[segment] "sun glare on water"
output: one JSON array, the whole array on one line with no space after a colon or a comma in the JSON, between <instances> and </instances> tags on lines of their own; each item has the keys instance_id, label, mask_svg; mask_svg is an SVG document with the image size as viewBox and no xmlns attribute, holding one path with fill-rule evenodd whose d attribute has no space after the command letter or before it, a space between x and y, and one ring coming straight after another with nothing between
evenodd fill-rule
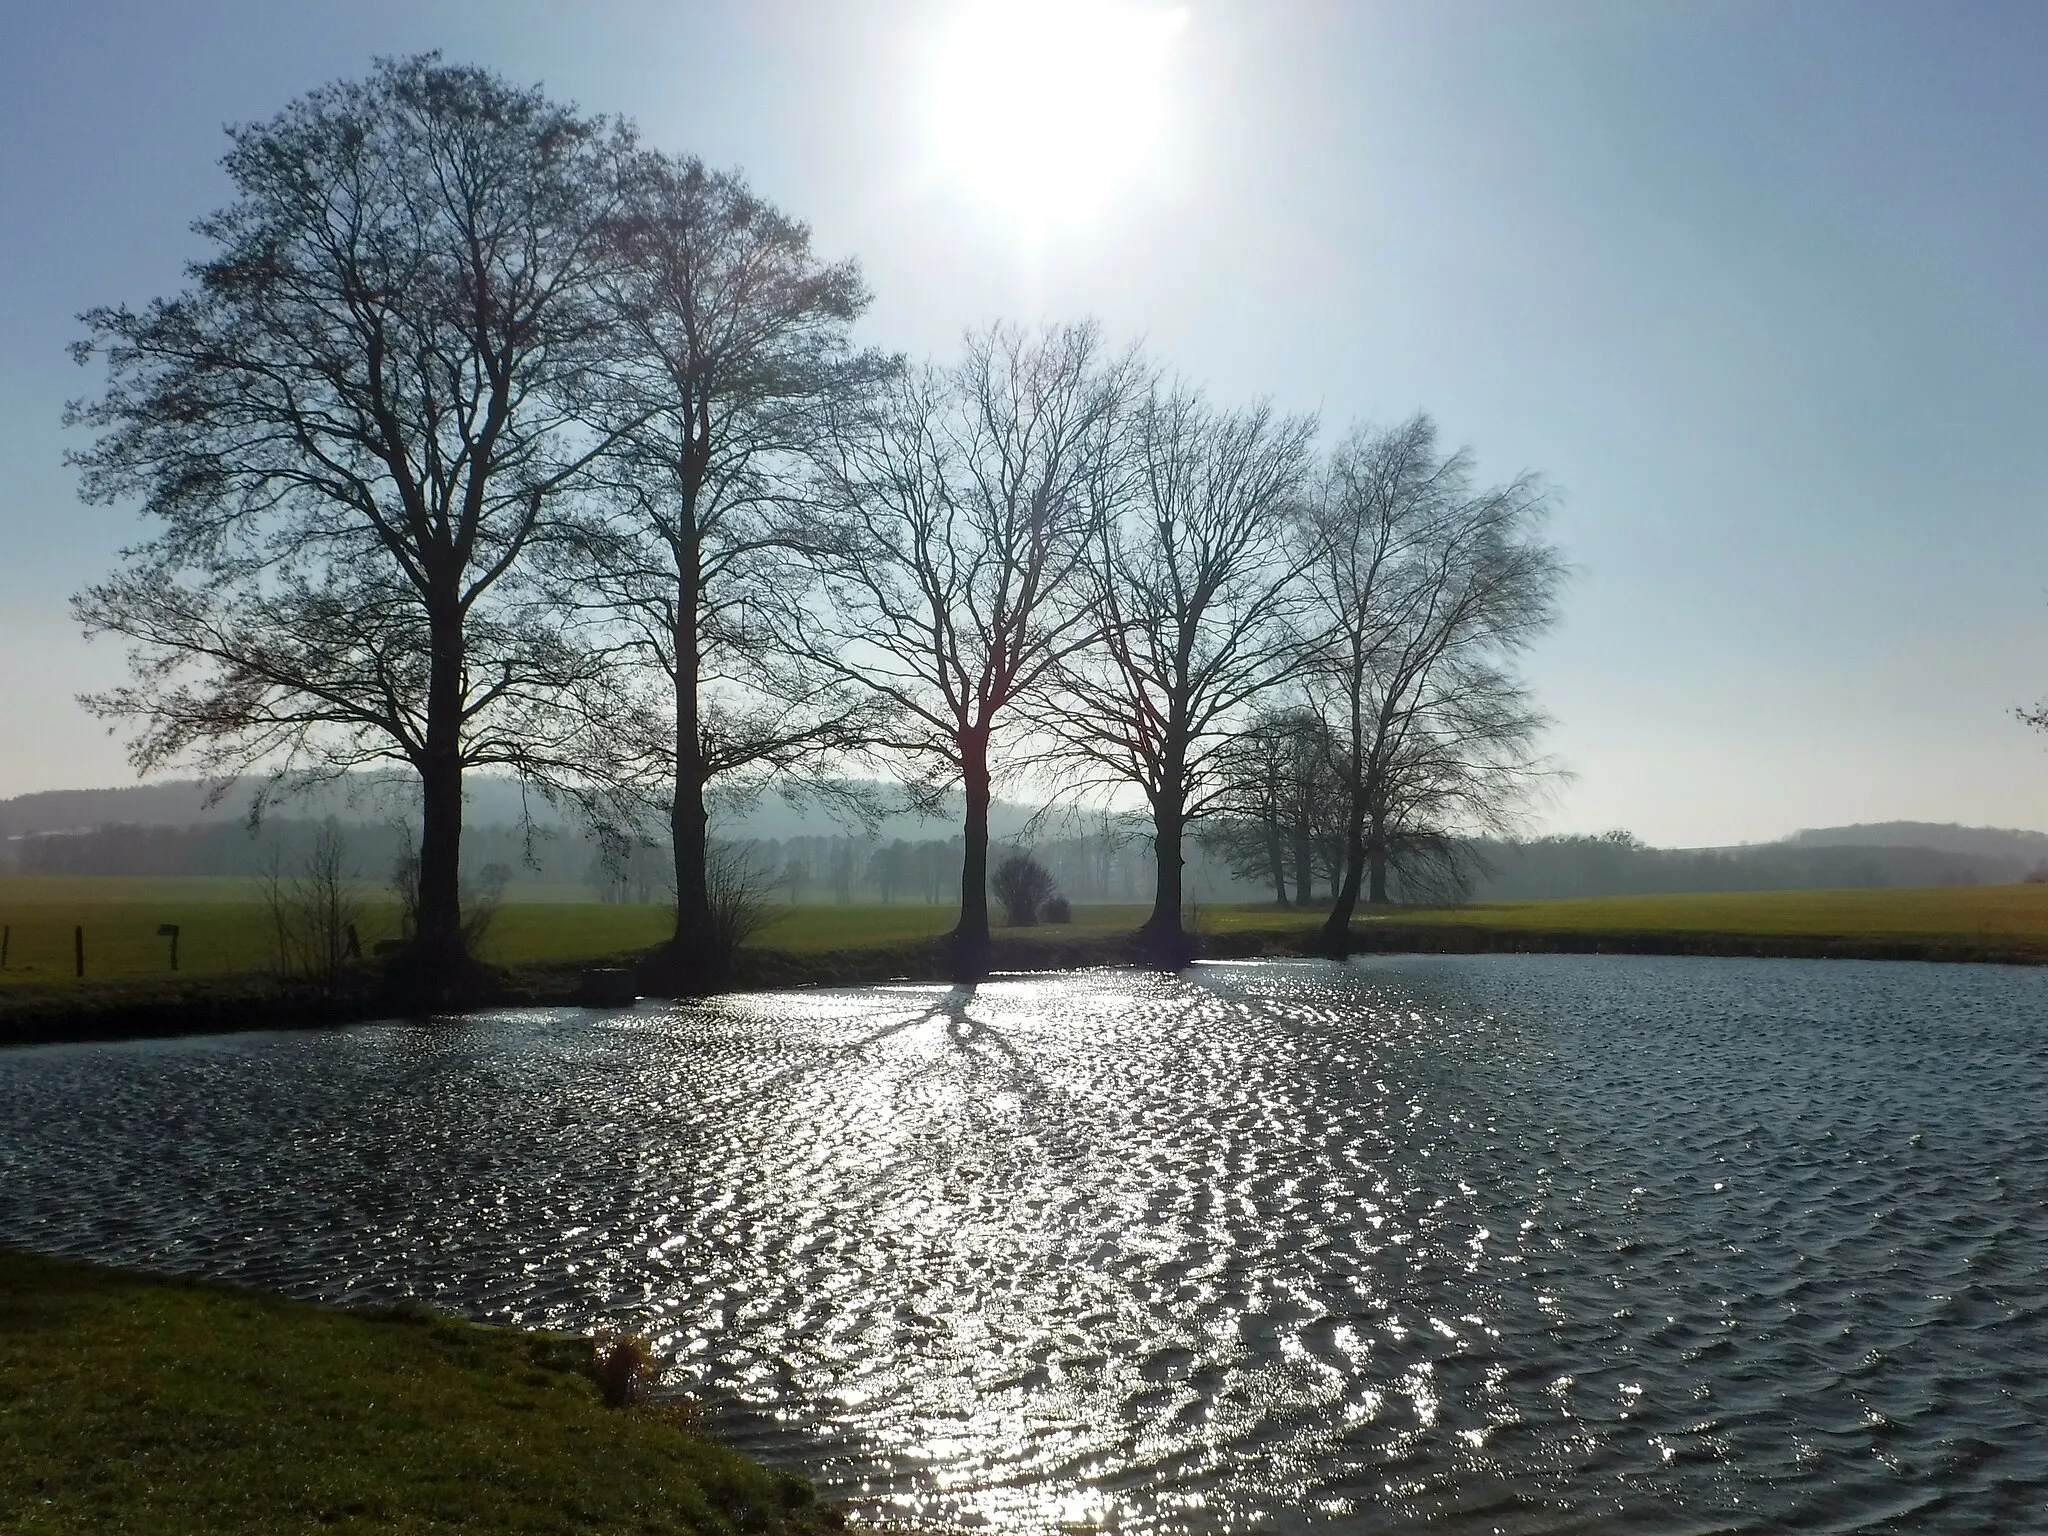
<instances>
[{"instance_id":1,"label":"sun glare on water","mask_svg":"<svg viewBox=\"0 0 2048 1536\"><path fill-rule=\"evenodd\" d=\"M1158 149L1168 117L1168 79L1177 38L1187 17L1180 9L1093 0L969 0L937 42L931 103L931 145L948 180L1033 233L1086 220L1141 174Z\"/></svg>"}]
</instances>

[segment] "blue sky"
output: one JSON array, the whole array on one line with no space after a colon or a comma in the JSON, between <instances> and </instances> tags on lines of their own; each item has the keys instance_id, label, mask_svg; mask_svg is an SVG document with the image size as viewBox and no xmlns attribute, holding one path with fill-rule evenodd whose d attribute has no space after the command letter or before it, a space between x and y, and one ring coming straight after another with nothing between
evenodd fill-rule
<instances>
[{"instance_id":1,"label":"blue sky","mask_svg":"<svg viewBox=\"0 0 2048 1536\"><path fill-rule=\"evenodd\" d=\"M1093 315L1227 398L1265 394L1341 425L1427 409L1495 475L1540 469L1561 493L1555 532L1578 570L1561 625L1529 660L1559 758L1576 773L1539 819L1556 830L1624 826L1661 843L1722 843L1776 836L1800 826L1899 817L2048 827L2048 744L2008 714L2048 691L2048 94L2048 7L2028 4L1357 4L1189 0L1166 70L1168 140L1095 217L1039 236L932 171L925 56L961 0L739 5L216 4L15 7L0 61L0 794L128 779L119 744L71 701L120 673L118 650L80 642L65 602L141 530L129 512L78 505L57 416L91 381L64 356L83 307L173 292L197 246L188 224L223 198L221 130L385 54L432 47L639 122L648 140L748 170L757 188L812 224L824 251L860 257L876 295L868 338L915 352L943 351L970 324Z\"/></svg>"}]
</instances>

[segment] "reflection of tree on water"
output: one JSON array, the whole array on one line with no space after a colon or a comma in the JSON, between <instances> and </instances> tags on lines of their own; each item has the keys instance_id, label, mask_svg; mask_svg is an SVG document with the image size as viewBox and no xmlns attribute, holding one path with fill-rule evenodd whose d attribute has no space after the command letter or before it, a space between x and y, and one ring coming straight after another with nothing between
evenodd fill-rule
<instances>
[{"instance_id":1,"label":"reflection of tree on water","mask_svg":"<svg viewBox=\"0 0 2048 1536\"><path fill-rule=\"evenodd\" d=\"M1042 1093L1049 1090L1006 1037L969 1011L977 996L979 982L956 983L927 1007L885 1023L856 1039L828 1048L816 1058L791 1063L752 1085L742 1097L754 1099L786 1093L798 1083L917 1027L944 1020L947 1039L972 1061L981 1057L980 1047L987 1043L1009 1060L1021 1089ZM922 1078L941 1061L904 1074L897 1080L905 1084Z\"/></svg>"},{"instance_id":2,"label":"reflection of tree on water","mask_svg":"<svg viewBox=\"0 0 2048 1536\"><path fill-rule=\"evenodd\" d=\"M968 1009L976 997L979 982L957 983L927 1008L884 1026L843 1048L847 1054L864 1050L902 1032L941 1019L945 1019L948 1038L965 1045L987 1031L984 1022L969 1015Z\"/></svg>"},{"instance_id":3,"label":"reflection of tree on water","mask_svg":"<svg viewBox=\"0 0 2048 1536\"><path fill-rule=\"evenodd\" d=\"M941 1016L945 1018L948 1037L958 1045L967 1045L987 1029L983 1022L972 1017L968 1011L978 991L978 983L968 982L954 985L923 1017L923 1022Z\"/></svg>"},{"instance_id":4,"label":"reflection of tree on water","mask_svg":"<svg viewBox=\"0 0 2048 1536\"><path fill-rule=\"evenodd\" d=\"M980 983L965 982L953 986L923 1011L887 1032L942 1020L951 1051L903 1074L898 1080L898 1093L938 1074L953 1079L963 1070L973 1078L992 1073L1001 1080L994 1087L1016 1093L1019 1107L1058 1098L1057 1091L1051 1087L1002 1030L974 1012ZM1005 1139L1018 1128L1008 1122ZM969 1117L978 1124L984 1117L977 1113ZM1036 1120L1036 1115L1026 1111L1026 1121Z\"/></svg>"},{"instance_id":5,"label":"reflection of tree on water","mask_svg":"<svg viewBox=\"0 0 2048 1536\"><path fill-rule=\"evenodd\" d=\"M946 1018L948 1039L962 1048L971 1048L985 1043L1009 1060L1019 1087L1043 1094L1053 1091L1027 1062L1004 1032L992 1028L982 1019L973 1016L967 1011L977 995L978 983L957 984L922 1017L927 1020L942 1016Z\"/></svg>"}]
</instances>

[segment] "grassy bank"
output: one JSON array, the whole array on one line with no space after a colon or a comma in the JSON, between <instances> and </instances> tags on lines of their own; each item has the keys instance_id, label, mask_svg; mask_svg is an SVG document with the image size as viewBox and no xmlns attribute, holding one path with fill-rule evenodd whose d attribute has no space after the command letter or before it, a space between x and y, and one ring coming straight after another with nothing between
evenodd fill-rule
<instances>
[{"instance_id":1,"label":"grassy bank","mask_svg":"<svg viewBox=\"0 0 2048 1536\"><path fill-rule=\"evenodd\" d=\"M428 1314L374 1314L316 1307L263 1295L0 1252L0 1526L24 1536L93 1533L475 1532L818 1532L840 1525L802 1481L766 1469L686 1431L675 1414L652 1408L606 1409L587 1372L587 1342L469 1325Z\"/></svg>"},{"instance_id":2,"label":"grassy bank","mask_svg":"<svg viewBox=\"0 0 2048 1536\"><path fill-rule=\"evenodd\" d=\"M367 971L333 994L271 980L267 913L241 880L14 877L0 879L0 924L9 929L7 966L0 970L0 1043L188 1033L371 1018L389 1012ZM1350 933L1354 950L1597 952L2048 963L2048 885L1593 898L1361 912ZM781 906L740 955L739 983L754 988L898 979L943 980L951 973L940 938L955 918L946 905ZM669 933L673 915L666 906L525 901L503 905L487 936L482 957L499 969L496 1005L575 1002L582 976L592 963L630 966ZM1129 939L1148 909L1140 905L1077 906L1071 924L996 929L994 964L1004 971L1147 963ZM1314 947L1323 914L1252 905L1214 905L1194 912L1205 953L1220 956L1300 954ZM372 906L360 926L365 945L397 931L396 912ZM87 977L74 979L71 947L76 926L86 928ZM163 922L180 924L181 970L170 973Z\"/></svg>"}]
</instances>

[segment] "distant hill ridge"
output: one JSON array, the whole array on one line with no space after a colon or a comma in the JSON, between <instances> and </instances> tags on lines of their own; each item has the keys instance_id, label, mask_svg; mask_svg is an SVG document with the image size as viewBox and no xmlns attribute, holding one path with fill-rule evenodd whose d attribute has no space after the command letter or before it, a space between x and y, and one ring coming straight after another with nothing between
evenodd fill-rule
<instances>
[{"instance_id":1,"label":"distant hill ridge","mask_svg":"<svg viewBox=\"0 0 2048 1536\"><path fill-rule=\"evenodd\" d=\"M1783 840L1786 844L1803 847L1921 848L1942 852L2021 862L2030 867L2048 857L2048 833L2031 830L1964 826L1959 824L1896 821L1802 830Z\"/></svg>"},{"instance_id":2,"label":"distant hill ridge","mask_svg":"<svg viewBox=\"0 0 2048 1536\"><path fill-rule=\"evenodd\" d=\"M209 805L209 782L198 780L174 780L110 788L44 791L0 800L0 838L88 830L109 825L178 826L240 822L247 818L255 782L234 782ZM319 819L331 815L348 822L385 822L404 812L408 800L402 783L362 775L276 803L270 813L282 817ZM477 774L468 783L472 819L482 823L511 823L520 818L520 792L515 781ZM535 802L542 819L554 820L544 804Z\"/></svg>"},{"instance_id":3,"label":"distant hill ridge","mask_svg":"<svg viewBox=\"0 0 2048 1536\"><path fill-rule=\"evenodd\" d=\"M251 788L236 784L209 806L205 781L186 779L106 788L42 791L0 800L0 839L113 825L179 826L240 821L247 817ZM1749 849L1774 847L1920 849L2016 863L2028 869L2048 858L2048 832L1915 821L1893 821L1802 829L1772 843L1743 845ZM381 822L408 815L404 783L358 775L352 783L337 784L275 805L274 814L294 818L337 817L345 821ZM543 824L561 820L538 798L525 803L515 780L479 773L468 778L469 819L476 824L507 825L519 822L526 808ZM771 798L725 823L731 835L774 838L831 833L831 818ZM949 805L948 812L928 819L905 814L888 818L883 835L943 836L952 830L958 813ZM991 814L999 835L1013 835L1029 817L1027 807L999 801ZM1739 852L1729 849L1677 849L1672 852Z\"/></svg>"}]
</instances>

